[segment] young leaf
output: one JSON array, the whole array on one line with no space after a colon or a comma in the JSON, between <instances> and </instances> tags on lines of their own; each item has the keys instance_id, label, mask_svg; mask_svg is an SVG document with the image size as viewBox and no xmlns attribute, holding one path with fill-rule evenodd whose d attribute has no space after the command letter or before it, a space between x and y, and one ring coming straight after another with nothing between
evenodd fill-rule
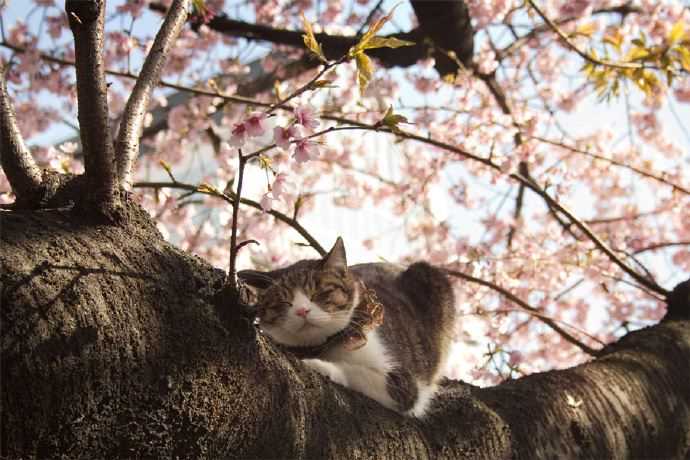
<instances>
[{"instance_id":1,"label":"young leaf","mask_svg":"<svg viewBox=\"0 0 690 460\"><path fill-rule=\"evenodd\" d=\"M384 115L383 119L378 123L389 128L394 132L399 132L400 130L398 126L399 123L409 123L405 116L399 114L395 114L392 106L389 106Z\"/></svg>"},{"instance_id":2,"label":"young leaf","mask_svg":"<svg viewBox=\"0 0 690 460\"><path fill-rule=\"evenodd\" d=\"M315 37L311 23L307 20L303 13L302 15L302 19L305 32L302 36L305 46L316 56L323 62L328 62L323 52L321 45L317 41Z\"/></svg>"},{"instance_id":3,"label":"young leaf","mask_svg":"<svg viewBox=\"0 0 690 460\"><path fill-rule=\"evenodd\" d=\"M416 44L414 42L403 40L393 37L382 37L374 36L363 46L362 50L385 47L392 48L397 48L405 46L413 46Z\"/></svg>"},{"instance_id":4,"label":"young leaf","mask_svg":"<svg viewBox=\"0 0 690 460\"><path fill-rule=\"evenodd\" d=\"M360 51L355 56L357 68L357 80L360 91L363 94L371 79L373 74L373 65L371 59L367 55Z\"/></svg>"},{"instance_id":5,"label":"young leaf","mask_svg":"<svg viewBox=\"0 0 690 460\"><path fill-rule=\"evenodd\" d=\"M363 35L359 42L355 46L350 49L349 53L348 53L350 57L355 57L360 52L366 49L369 43L386 23L390 20L394 12L398 5L396 5L388 14L382 17L375 21Z\"/></svg>"},{"instance_id":6,"label":"young leaf","mask_svg":"<svg viewBox=\"0 0 690 460\"><path fill-rule=\"evenodd\" d=\"M678 42L683 38L685 31L685 24L682 18L674 24L669 32L668 36L668 40L670 44L674 44Z\"/></svg>"}]
</instances>

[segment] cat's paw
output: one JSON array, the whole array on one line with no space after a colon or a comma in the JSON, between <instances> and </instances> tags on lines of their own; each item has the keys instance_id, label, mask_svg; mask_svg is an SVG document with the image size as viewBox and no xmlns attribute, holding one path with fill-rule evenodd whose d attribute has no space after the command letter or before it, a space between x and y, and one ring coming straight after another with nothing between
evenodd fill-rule
<instances>
[{"instance_id":1,"label":"cat's paw","mask_svg":"<svg viewBox=\"0 0 690 460\"><path fill-rule=\"evenodd\" d=\"M305 365L327 377L332 381L341 385L347 386L347 379L343 370L333 363L317 359L306 359L302 361Z\"/></svg>"}]
</instances>

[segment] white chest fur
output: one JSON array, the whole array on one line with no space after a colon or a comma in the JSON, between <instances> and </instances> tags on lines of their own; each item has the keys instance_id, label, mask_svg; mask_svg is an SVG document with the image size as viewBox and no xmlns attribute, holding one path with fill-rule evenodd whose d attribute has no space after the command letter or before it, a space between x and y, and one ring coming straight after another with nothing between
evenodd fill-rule
<instances>
[{"instance_id":1,"label":"white chest fur","mask_svg":"<svg viewBox=\"0 0 690 460\"><path fill-rule=\"evenodd\" d=\"M397 404L390 396L387 385L387 374L395 365L391 360L389 353L378 335L377 331L372 331L367 336L367 342L365 346L351 352L341 347L331 350L324 355L323 359L309 359L304 361L308 366L327 376L335 382L362 393L391 409L396 409Z\"/></svg>"}]
</instances>

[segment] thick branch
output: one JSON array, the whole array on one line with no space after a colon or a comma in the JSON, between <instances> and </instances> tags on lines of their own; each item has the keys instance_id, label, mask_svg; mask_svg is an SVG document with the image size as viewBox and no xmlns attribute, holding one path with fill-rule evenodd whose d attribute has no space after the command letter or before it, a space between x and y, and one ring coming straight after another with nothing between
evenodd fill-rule
<instances>
[{"instance_id":1,"label":"thick branch","mask_svg":"<svg viewBox=\"0 0 690 460\"><path fill-rule=\"evenodd\" d=\"M452 2L424 0L426 1L412 1L412 5L418 18L420 27L411 31L392 34L386 36L414 42L415 45L401 49L381 48L368 50L367 54L378 59L384 67L393 67L397 66L408 67L420 60L432 56L436 61L435 65L440 75L453 74L458 71L458 61L469 68L473 54L474 34L468 9L464 1L457 0ZM277 44L303 48L302 31L292 31L233 20L224 14L218 14L206 25L212 29L230 36L241 37L251 40L262 40ZM349 49L358 42L358 36L340 36L317 32L316 39L321 45L327 58L333 60L345 55ZM165 11L166 7L158 2L150 5L151 9L158 11ZM454 57L448 56L449 51L453 53Z\"/></svg>"},{"instance_id":2,"label":"thick branch","mask_svg":"<svg viewBox=\"0 0 690 460\"><path fill-rule=\"evenodd\" d=\"M690 335L688 289L676 289L669 299L669 317L658 325L634 332L602 350L597 359L570 369L535 374L488 388L478 388L459 382L444 381L425 421L404 417L355 392L327 380L256 332L252 318L233 308L234 321L220 322L217 309L208 300L222 283L222 273L164 243L149 220L124 227L73 226L73 214L53 211L36 216L25 213L0 213L2 281L0 308L2 315L2 451L5 458L53 457L118 458L340 458L519 459L578 458L687 458L690 427Z\"/></svg>"},{"instance_id":3,"label":"thick branch","mask_svg":"<svg viewBox=\"0 0 690 460\"><path fill-rule=\"evenodd\" d=\"M85 157L85 169L89 191L92 195L86 198L88 205L106 215L110 215L116 202L114 151L108 116L107 90L103 57L104 35L103 29L105 4L103 0L66 0L66 11L75 42L75 62L77 83L78 113L81 140Z\"/></svg>"},{"instance_id":4,"label":"thick branch","mask_svg":"<svg viewBox=\"0 0 690 460\"><path fill-rule=\"evenodd\" d=\"M305 31L278 29L267 26L230 19L227 15L221 13L212 18L206 25L211 29L229 36L269 42L280 45L285 45L303 49L304 43L302 36ZM367 50L367 54L380 60L383 65L387 67L402 66L407 67L415 64L418 60L427 57L429 48L422 42L423 38L418 29L412 31L392 34L388 36L414 42L416 45L399 49L383 48ZM357 43L359 37L353 36L341 36L324 33L315 33L316 39L322 46L324 53L328 59L333 60L340 58L347 53L349 49ZM151 3L150 8L155 11L164 12L168 9L161 3Z\"/></svg>"},{"instance_id":5,"label":"thick branch","mask_svg":"<svg viewBox=\"0 0 690 460\"><path fill-rule=\"evenodd\" d=\"M40 198L42 188L41 173L25 143L18 127L13 106L8 93L6 82L6 74L7 70L0 62L0 163L19 202L33 202L36 198Z\"/></svg>"},{"instance_id":6,"label":"thick branch","mask_svg":"<svg viewBox=\"0 0 690 460\"><path fill-rule=\"evenodd\" d=\"M429 38L434 43L433 57L435 61L435 67L441 76L458 73L458 60L466 67L471 67L474 44L474 30L472 26L468 8L464 1L411 0L411 4L417 17L424 36ZM454 56L448 56L451 51Z\"/></svg>"},{"instance_id":7,"label":"thick branch","mask_svg":"<svg viewBox=\"0 0 690 460\"><path fill-rule=\"evenodd\" d=\"M131 181L131 169L139 151L139 140L143 130L144 120L151 93L158 83L163 68L169 54L187 18L191 0L175 0L170 8L162 25L147 56L135 85L125 107L120 125L120 129L117 141L117 166L118 178L126 188Z\"/></svg>"}]
</instances>

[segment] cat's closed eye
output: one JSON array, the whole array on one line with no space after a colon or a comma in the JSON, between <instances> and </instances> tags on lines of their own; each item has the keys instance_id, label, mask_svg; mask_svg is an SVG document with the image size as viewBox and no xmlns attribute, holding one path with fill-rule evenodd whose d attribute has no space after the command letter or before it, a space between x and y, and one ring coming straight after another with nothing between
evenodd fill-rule
<instances>
[{"instance_id":1,"label":"cat's closed eye","mask_svg":"<svg viewBox=\"0 0 690 460\"><path fill-rule=\"evenodd\" d=\"M311 300L317 302L323 302L328 301L337 288L328 288L317 292L317 293L312 296Z\"/></svg>"}]
</instances>

